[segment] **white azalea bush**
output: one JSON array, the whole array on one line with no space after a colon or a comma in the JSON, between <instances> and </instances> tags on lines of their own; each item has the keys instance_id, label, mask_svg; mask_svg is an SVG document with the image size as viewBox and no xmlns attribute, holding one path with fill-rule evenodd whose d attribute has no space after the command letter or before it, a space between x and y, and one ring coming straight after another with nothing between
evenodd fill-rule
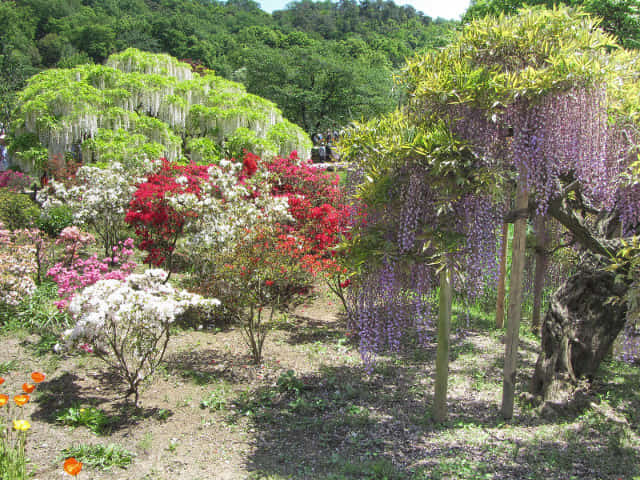
<instances>
[{"instance_id":1,"label":"white azalea bush","mask_svg":"<svg viewBox=\"0 0 640 480\"><path fill-rule=\"evenodd\" d=\"M147 379L151 377L162 360L170 338L170 328L180 318L196 310L207 313L218 307L221 303L215 299L206 299L199 295L175 288L164 281L168 273L160 269L151 269L142 274L134 274L123 280L102 280L86 288L74 297L69 306L69 311L76 322L75 326L64 333L64 346L68 349L76 347L91 351L113 368L127 384L126 398L133 394L138 406L140 385Z\"/></svg>"},{"instance_id":2,"label":"white azalea bush","mask_svg":"<svg viewBox=\"0 0 640 480\"><path fill-rule=\"evenodd\" d=\"M258 168L250 178L244 177L240 183L237 178L242 178L243 163L221 160L219 165L213 165L208 170L208 179L201 184L201 195L181 194L168 197L170 205L178 212L196 212L189 218L184 230L185 235L180 247L188 257L191 265L202 266L222 252L232 249L252 231L260 227L271 226L278 223L288 223L294 221L288 210L288 201L286 197L277 197L270 194L269 171ZM207 275L213 272L202 272Z\"/></svg>"},{"instance_id":3,"label":"white azalea bush","mask_svg":"<svg viewBox=\"0 0 640 480\"><path fill-rule=\"evenodd\" d=\"M68 188L61 182L51 181L47 187L38 193L38 201L42 206L45 217L56 205L67 205L73 213L74 224L88 228L95 232L101 240L105 250L105 254L109 255L113 248L119 241L124 240L127 227L125 220L125 214L136 188L135 182L142 180L132 175L119 163L113 163L104 168L100 168L93 166L84 166L78 169L76 177L77 184Z\"/></svg>"}]
</instances>

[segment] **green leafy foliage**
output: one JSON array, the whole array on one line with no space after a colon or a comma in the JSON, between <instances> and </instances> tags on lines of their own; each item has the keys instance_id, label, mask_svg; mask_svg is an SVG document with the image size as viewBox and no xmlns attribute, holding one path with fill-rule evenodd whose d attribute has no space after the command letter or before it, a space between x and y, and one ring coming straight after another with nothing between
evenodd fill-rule
<instances>
[{"instance_id":1,"label":"green leafy foliage","mask_svg":"<svg viewBox=\"0 0 640 480\"><path fill-rule=\"evenodd\" d=\"M51 238L58 236L63 229L73 224L73 214L70 208L65 205L55 205L41 214L36 223L38 228L49 235Z\"/></svg>"},{"instance_id":2,"label":"green leafy foliage","mask_svg":"<svg viewBox=\"0 0 640 480\"><path fill-rule=\"evenodd\" d=\"M4 226L10 230L14 230L33 227L39 216L39 208L31 200L27 195L13 192L4 188L0 190L0 221Z\"/></svg>"},{"instance_id":3,"label":"green leafy foliage","mask_svg":"<svg viewBox=\"0 0 640 480\"><path fill-rule=\"evenodd\" d=\"M107 433L111 420L103 411L93 406L83 407L79 405L74 405L58 412L56 416L57 421L65 425L73 427L84 426L97 435Z\"/></svg>"},{"instance_id":4,"label":"green leafy foliage","mask_svg":"<svg viewBox=\"0 0 640 480\"><path fill-rule=\"evenodd\" d=\"M627 48L640 48L640 14L635 0L568 0L562 3L576 7L582 6L590 15L601 18L600 28L615 36L622 45ZM526 1L516 0L472 0L471 4L464 16L463 23L486 15L513 14L520 8L524 6L542 5L550 8L559 3L553 0L530 0Z\"/></svg>"},{"instance_id":5,"label":"green leafy foliage","mask_svg":"<svg viewBox=\"0 0 640 480\"><path fill-rule=\"evenodd\" d=\"M104 471L107 471L115 467L126 469L132 462L136 455L117 444L111 443L107 445L97 444L93 445L89 444L81 444L63 449L62 453L65 458L73 457L90 467Z\"/></svg>"}]
</instances>

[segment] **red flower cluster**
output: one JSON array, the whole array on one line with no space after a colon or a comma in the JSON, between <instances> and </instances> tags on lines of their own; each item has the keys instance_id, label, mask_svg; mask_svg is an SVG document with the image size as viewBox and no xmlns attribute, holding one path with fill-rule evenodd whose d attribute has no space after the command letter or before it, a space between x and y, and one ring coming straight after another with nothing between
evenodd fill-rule
<instances>
[{"instance_id":1,"label":"red flower cluster","mask_svg":"<svg viewBox=\"0 0 640 480\"><path fill-rule=\"evenodd\" d=\"M192 193L199 196L201 192L201 182L208 178L207 170L209 166L201 166L193 164L185 165L179 165L162 158L162 167L158 173L150 175L145 182L139 185L126 216L125 221L135 227L136 235L140 238L139 249L149 252L143 262L155 265L161 265L172 253L184 226L185 220L185 215L196 215L192 213L178 213L168 203L167 194ZM177 182L178 177L185 177L187 182Z\"/></svg>"},{"instance_id":2,"label":"red flower cluster","mask_svg":"<svg viewBox=\"0 0 640 480\"><path fill-rule=\"evenodd\" d=\"M278 158L265 165L275 178L273 182L272 193L276 195L287 196L290 212L296 223L290 227L290 232L303 237L315 253L324 253L339 242L341 235L345 234L352 211L351 207L344 203L342 191L338 186L339 180L338 176L329 174L315 167L309 162L298 163L295 152L287 158Z\"/></svg>"}]
</instances>

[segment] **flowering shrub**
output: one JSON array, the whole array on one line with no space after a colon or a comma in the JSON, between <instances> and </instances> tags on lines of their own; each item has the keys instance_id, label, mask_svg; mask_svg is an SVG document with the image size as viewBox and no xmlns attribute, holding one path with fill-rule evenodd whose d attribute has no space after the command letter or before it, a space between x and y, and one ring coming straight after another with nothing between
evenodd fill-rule
<instances>
[{"instance_id":1,"label":"flowering shrub","mask_svg":"<svg viewBox=\"0 0 640 480\"><path fill-rule=\"evenodd\" d=\"M352 209L345 201L342 190L338 186L339 180L338 176L329 174L315 167L309 162L300 162L295 151L290 156L286 158L277 158L267 163L266 167L271 174L272 194L286 197L289 204L289 210L294 220L290 229L300 235L304 235L316 252L322 252L336 245L340 240L347 228Z\"/></svg>"},{"instance_id":2,"label":"flowering shrub","mask_svg":"<svg viewBox=\"0 0 640 480\"><path fill-rule=\"evenodd\" d=\"M64 333L66 347L91 344L94 353L111 367L115 369L127 384L126 398L134 394L136 406L139 399L139 389L143 381L152 375L163 358L170 336L170 326L179 318L193 309L210 309L221 304L218 300L206 300L202 297L182 290L174 289L171 285L163 283L167 275L164 270L152 269L142 274L133 274L123 280L109 279L101 280L75 295L69 306L69 310L76 322L75 326Z\"/></svg>"},{"instance_id":3,"label":"flowering shrub","mask_svg":"<svg viewBox=\"0 0 640 480\"><path fill-rule=\"evenodd\" d=\"M321 256L322 260L316 266L314 273L320 275L333 293L340 299L346 311L348 312L345 296L345 290L351 282L344 252L336 249L339 242L350 237L350 226L355 216L362 217L364 214L346 202L345 194L339 186L339 177L325 172L313 166L310 162L298 160L296 151L286 158L276 158L267 163L266 167L272 175L271 179L273 195L284 195L288 200L290 212L295 221L288 227L289 231L304 239L313 251Z\"/></svg>"},{"instance_id":4,"label":"flowering shrub","mask_svg":"<svg viewBox=\"0 0 640 480\"><path fill-rule=\"evenodd\" d=\"M170 269L172 255L177 248L191 267L188 281L197 290L222 299L226 316L242 324L255 361L260 362L266 330L263 321L263 308L270 315L310 289L314 277L321 272L331 275L344 274L344 270L331 259L328 249L335 245L345 230L350 209L340 202L341 195L334 178L298 161L295 153L286 159L278 159L271 163L261 162L257 156L246 152L242 162L221 160L218 165L200 166L193 165L183 166L163 162L162 170L139 185L127 217L141 239L140 248L149 251L147 262L159 265L167 260ZM339 285L345 279L336 276Z\"/></svg>"},{"instance_id":5,"label":"flowering shrub","mask_svg":"<svg viewBox=\"0 0 640 480\"><path fill-rule=\"evenodd\" d=\"M247 155L242 163L222 160L219 165L199 166L193 164L185 166L163 162L162 169L156 174L149 176L146 182L139 185L126 218L135 228L140 241L139 248L148 252L145 262L158 266L167 263L170 269L174 251L180 246L196 273L201 272L206 276L211 264L211 251L226 248L244 235L244 230L255 225L289 220L286 200L272 197L263 189L268 173L257 168L256 156Z\"/></svg>"},{"instance_id":6,"label":"flowering shrub","mask_svg":"<svg viewBox=\"0 0 640 480\"><path fill-rule=\"evenodd\" d=\"M268 328L265 320L270 321L276 311L285 308L303 294L308 292L312 285L314 270L320 261L301 240L284 232L282 227L276 226L263 226L245 230L245 235L229 248L216 251L214 258L215 268L207 278L198 280L199 288L213 294L222 300L226 314L242 325L246 340L255 363L261 363L262 351Z\"/></svg>"},{"instance_id":7,"label":"flowering shrub","mask_svg":"<svg viewBox=\"0 0 640 480\"><path fill-rule=\"evenodd\" d=\"M172 257L176 244L182 233L186 220L197 215L188 208L183 208L179 213L169 201L169 196L188 199L201 198L201 182L207 178L207 167L193 164L183 166L163 160L159 171L147 177L146 181L139 184L134 194L125 217L125 221L134 227L136 234L140 239L139 248L149 253L143 262L158 266L167 261L170 271Z\"/></svg>"},{"instance_id":8,"label":"flowering shrub","mask_svg":"<svg viewBox=\"0 0 640 480\"><path fill-rule=\"evenodd\" d=\"M0 188L6 188L11 191L16 192L21 192L32 185L33 179L27 175L20 172L12 171L13 170L8 170L0 173Z\"/></svg>"},{"instance_id":9,"label":"flowering shrub","mask_svg":"<svg viewBox=\"0 0 640 480\"><path fill-rule=\"evenodd\" d=\"M135 268L136 264L128 260L133 253L133 239L130 238L112 247L111 255L100 260L96 254L84 259L78 256L83 247L96 241L92 235L82 232L76 227L68 227L61 232L60 238L55 243L59 245L64 245L65 257L62 262L57 263L46 272L58 286L58 293L61 299L55 303L61 311L66 309L77 291L101 280L108 279L124 280Z\"/></svg>"},{"instance_id":10,"label":"flowering shrub","mask_svg":"<svg viewBox=\"0 0 640 480\"><path fill-rule=\"evenodd\" d=\"M184 245L194 263L199 264L202 258L206 259L212 251L225 250L244 238L247 230L292 221L286 199L270 195L269 173L263 168L258 168L255 155L247 154L242 163L222 160L219 165L213 165L208 168L206 181L201 183L201 193L198 197L194 196L173 197L171 201L174 208L185 216L187 212L192 212L191 220L185 231L187 235Z\"/></svg>"},{"instance_id":11,"label":"flowering shrub","mask_svg":"<svg viewBox=\"0 0 640 480\"><path fill-rule=\"evenodd\" d=\"M31 242L27 232L4 230L0 222L0 304L13 307L18 305L24 298L30 296L35 291L36 287L33 276L37 271L37 266L35 260L35 248Z\"/></svg>"},{"instance_id":12,"label":"flowering shrub","mask_svg":"<svg viewBox=\"0 0 640 480\"><path fill-rule=\"evenodd\" d=\"M41 204L46 215L51 216L55 207L63 204L68 206L73 213L74 224L89 227L94 230L102 242L106 255L110 255L112 248L124 239L127 226L125 222L125 214L135 189L133 185L137 179L131 177L119 163L114 163L103 169L89 166L84 166L78 169L76 179L76 184L67 188L63 183L53 180L48 183L47 188L38 193L38 200Z\"/></svg>"}]
</instances>

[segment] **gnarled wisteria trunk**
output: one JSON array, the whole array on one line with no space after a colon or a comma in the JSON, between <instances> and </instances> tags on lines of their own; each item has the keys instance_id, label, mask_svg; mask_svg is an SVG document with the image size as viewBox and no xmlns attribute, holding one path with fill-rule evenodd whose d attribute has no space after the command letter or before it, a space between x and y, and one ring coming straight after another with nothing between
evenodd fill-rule
<instances>
[{"instance_id":1,"label":"gnarled wisteria trunk","mask_svg":"<svg viewBox=\"0 0 640 480\"><path fill-rule=\"evenodd\" d=\"M580 378L591 378L596 372L601 362L611 350L614 341L626 323L627 304L622 299L629 288L629 284L616 280L616 274L605 270L601 266L590 262L582 265L578 271L563 283L554 295L542 325L541 334L541 350L530 386L530 392L540 400L553 403L566 403L571 397Z\"/></svg>"}]
</instances>

